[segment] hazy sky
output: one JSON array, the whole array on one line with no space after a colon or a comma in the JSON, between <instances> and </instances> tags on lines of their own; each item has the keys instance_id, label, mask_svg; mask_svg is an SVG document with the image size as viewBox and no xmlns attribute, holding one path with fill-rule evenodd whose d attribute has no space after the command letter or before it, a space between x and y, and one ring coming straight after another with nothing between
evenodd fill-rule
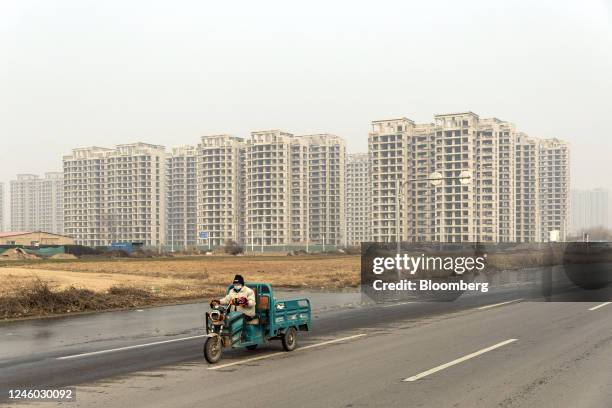
<instances>
[{"instance_id":1,"label":"hazy sky","mask_svg":"<svg viewBox=\"0 0 612 408\"><path fill-rule=\"evenodd\" d=\"M572 187L612 187L612 62L612 0L540 1L331 1L178 1L0 0L0 181L8 181L20 172L37 173L61 169L61 157L75 147L94 145L106 146L137 141L167 145L196 144L200 135L224 132L246 137L251 130L279 128L298 134L330 131L347 139L350 151L366 151L370 120L404 116L419 122L431 121L435 113L471 110L483 117L495 116L515 123L517 128L534 136L562 138L572 142Z\"/></svg>"}]
</instances>

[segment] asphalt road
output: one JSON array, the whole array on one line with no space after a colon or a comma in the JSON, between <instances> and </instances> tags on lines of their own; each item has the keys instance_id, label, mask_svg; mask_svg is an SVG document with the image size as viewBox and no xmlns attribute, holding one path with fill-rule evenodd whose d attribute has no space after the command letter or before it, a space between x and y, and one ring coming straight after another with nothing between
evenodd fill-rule
<instances>
[{"instance_id":1,"label":"asphalt road","mask_svg":"<svg viewBox=\"0 0 612 408\"><path fill-rule=\"evenodd\" d=\"M255 352L230 350L216 366L209 366L202 358L202 338L181 339L201 335L201 304L148 309L142 312L121 312L71 318L31 321L1 326L0 398L6 402L7 390L17 388L49 388L77 385L77 402L68 406L203 407L242 402L245 394L250 407L306 406L311 407L472 407L476 406L612 407L612 318L612 306L598 302L542 302L541 294L512 290L465 297L451 303L393 303L317 312L312 333L300 338L302 348L285 354L276 343ZM39 349L6 338L26 335L37 330L46 331L49 342L39 341ZM94 341L70 342L71 337L88 329ZM117 330L101 334L93 328L105 321ZM573 290L569 289L560 298L571 301ZM200 321L188 323L197 313Z\"/></svg>"}]
</instances>

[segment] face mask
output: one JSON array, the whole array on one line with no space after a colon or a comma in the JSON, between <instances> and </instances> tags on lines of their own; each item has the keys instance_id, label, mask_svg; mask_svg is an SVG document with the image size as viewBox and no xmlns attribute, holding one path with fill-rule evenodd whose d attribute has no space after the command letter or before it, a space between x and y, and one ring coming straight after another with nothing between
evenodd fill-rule
<instances>
[{"instance_id":1,"label":"face mask","mask_svg":"<svg viewBox=\"0 0 612 408\"><path fill-rule=\"evenodd\" d=\"M241 290L242 286L243 285L235 284L234 283L233 289L237 292L239 292Z\"/></svg>"}]
</instances>

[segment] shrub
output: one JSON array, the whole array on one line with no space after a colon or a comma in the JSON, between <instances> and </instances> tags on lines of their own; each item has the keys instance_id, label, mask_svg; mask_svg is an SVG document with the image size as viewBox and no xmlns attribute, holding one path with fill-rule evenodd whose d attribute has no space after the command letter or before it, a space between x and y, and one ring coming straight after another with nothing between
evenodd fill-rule
<instances>
[{"instance_id":1,"label":"shrub","mask_svg":"<svg viewBox=\"0 0 612 408\"><path fill-rule=\"evenodd\" d=\"M232 255L236 255L240 254L244 252L244 248L238 244L234 241L230 239L225 242L224 248L224 252L227 254Z\"/></svg>"}]
</instances>

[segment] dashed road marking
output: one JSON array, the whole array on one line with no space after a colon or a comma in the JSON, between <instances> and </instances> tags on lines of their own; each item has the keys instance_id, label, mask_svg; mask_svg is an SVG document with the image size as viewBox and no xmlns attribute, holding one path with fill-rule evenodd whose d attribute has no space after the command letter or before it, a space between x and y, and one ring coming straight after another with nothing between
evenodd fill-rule
<instances>
[{"instance_id":1,"label":"dashed road marking","mask_svg":"<svg viewBox=\"0 0 612 408\"><path fill-rule=\"evenodd\" d=\"M198 335L194 336L168 340L149 343L129 346L117 348L85 353L60 357L57 358L57 360L66 360L103 354L121 351L140 348L182 341L194 339L199 338L207 337L207 335Z\"/></svg>"},{"instance_id":2,"label":"dashed road marking","mask_svg":"<svg viewBox=\"0 0 612 408\"><path fill-rule=\"evenodd\" d=\"M611 304L612 302L607 302L600 304L596 306L592 307L587 310L592 311L593 311L605 306Z\"/></svg>"},{"instance_id":3,"label":"dashed road marking","mask_svg":"<svg viewBox=\"0 0 612 408\"><path fill-rule=\"evenodd\" d=\"M491 351L516 341L519 339L509 339L502 342L498 343L494 345L480 350L457 359L433 368L402 380L404 382L411 382L416 381L422 378L455 365L476 357L483 354Z\"/></svg>"},{"instance_id":4,"label":"dashed road marking","mask_svg":"<svg viewBox=\"0 0 612 408\"><path fill-rule=\"evenodd\" d=\"M479 310L485 310L491 308L500 306L516 302L523 300L522 298L518 298L520 299L516 299L499 303L482 306L477 308Z\"/></svg>"}]
</instances>

